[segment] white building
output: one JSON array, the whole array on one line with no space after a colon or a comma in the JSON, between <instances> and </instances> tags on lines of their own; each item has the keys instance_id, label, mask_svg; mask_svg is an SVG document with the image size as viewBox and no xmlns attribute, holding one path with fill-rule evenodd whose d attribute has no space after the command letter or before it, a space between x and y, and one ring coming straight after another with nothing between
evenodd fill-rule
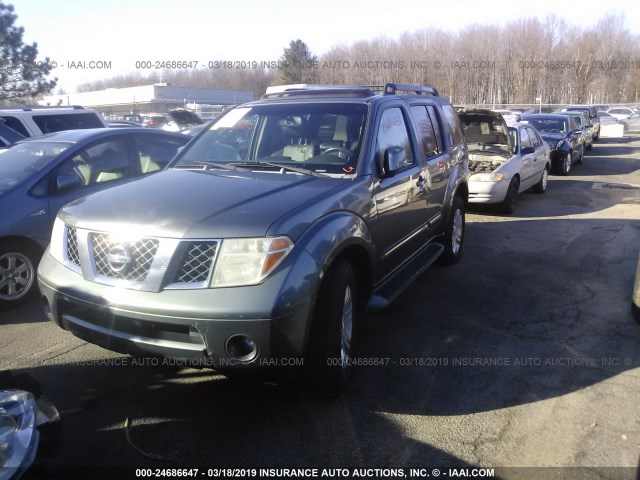
<instances>
[{"instance_id":1,"label":"white building","mask_svg":"<svg viewBox=\"0 0 640 480\"><path fill-rule=\"evenodd\" d=\"M156 113L163 114L175 108L185 108L188 104L227 105L233 105L253 100L253 91L208 88L182 87L161 83L159 84L122 88L112 88L106 90L47 96L38 103L42 105L77 105L98 110L105 116L117 116Z\"/></svg>"}]
</instances>

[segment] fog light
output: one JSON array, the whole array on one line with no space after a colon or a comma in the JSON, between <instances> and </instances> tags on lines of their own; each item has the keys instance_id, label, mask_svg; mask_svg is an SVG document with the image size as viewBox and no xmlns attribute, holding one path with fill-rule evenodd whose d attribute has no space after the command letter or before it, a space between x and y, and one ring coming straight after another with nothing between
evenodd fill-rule
<instances>
[{"instance_id":1,"label":"fog light","mask_svg":"<svg viewBox=\"0 0 640 480\"><path fill-rule=\"evenodd\" d=\"M250 362L257 356L258 350L256 342L249 336L238 334L239 335L234 335L228 338L225 345L225 349L229 357L242 362Z\"/></svg>"}]
</instances>

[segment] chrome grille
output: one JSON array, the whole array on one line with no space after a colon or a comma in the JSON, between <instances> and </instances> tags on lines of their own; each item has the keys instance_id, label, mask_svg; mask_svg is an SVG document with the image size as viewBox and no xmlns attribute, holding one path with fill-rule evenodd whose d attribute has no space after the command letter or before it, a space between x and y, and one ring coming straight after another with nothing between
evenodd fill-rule
<instances>
[{"instance_id":1,"label":"chrome grille","mask_svg":"<svg viewBox=\"0 0 640 480\"><path fill-rule=\"evenodd\" d=\"M217 242L200 242L191 242L187 245L180 263L180 267L175 277L174 283L196 283L208 281L209 276L215 256L218 244Z\"/></svg>"},{"instance_id":2,"label":"chrome grille","mask_svg":"<svg viewBox=\"0 0 640 480\"><path fill-rule=\"evenodd\" d=\"M99 233L90 234L91 242L97 273L104 276L131 281L142 282L144 281L151 267L153 260L158 248L159 241L155 239L142 239L130 242L122 242L107 235ZM124 247L130 252L131 256L130 260L126 266L117 272L109 262L109 256L114 247Z\"/></svg>"},{"instance_id":3,"label":"chrome grille","mask_svg":"<svg viewBox=\"0 0 640 480\"><path fill-rule=\"evenodd\" d=\"M78 248L77 235L76 228L72 227L68 227L67 232L67 257L69 262L75 265L80 266L80 261Z\"/></svg>"}]
</instances>

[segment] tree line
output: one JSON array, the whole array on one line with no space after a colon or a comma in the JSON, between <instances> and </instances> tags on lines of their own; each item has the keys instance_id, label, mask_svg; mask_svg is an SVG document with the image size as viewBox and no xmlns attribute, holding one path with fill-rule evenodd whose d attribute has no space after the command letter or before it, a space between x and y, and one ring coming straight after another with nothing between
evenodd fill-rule
<instances>
[{"instance_id":1,"label":"tree line","mask_svg":"<svg viewBox=\"0 0 640 480\"><path fill-rule=\"evenodd\" d=\"M573 26L553 15L543 19L522 19L502 25L471 25L455 33L437 29L426 29L406 33L395 39L381 37L356 42L347 46L337 46L319 56L313 55L303 40L293 40L277 62L256 61L243 63L238 69L232 60L221 60L216 69L169 70L147 73L138 72L80 85L78 91L85 91L142 85L161 81L183 86L224 88L250 90L258 97L263 94L267 86L288 83L380 85L390 81L434 86L455 104L610 103L640 103L640 37L625 29L623 16L608 15L590 27ZM232 68L221 68L225 62Z\"/></svg>"}]
</instances>

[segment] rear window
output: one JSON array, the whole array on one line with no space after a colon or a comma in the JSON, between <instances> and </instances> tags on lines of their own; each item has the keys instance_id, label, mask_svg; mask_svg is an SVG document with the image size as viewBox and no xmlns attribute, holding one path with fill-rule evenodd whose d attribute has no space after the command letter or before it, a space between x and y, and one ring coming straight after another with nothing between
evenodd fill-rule
<instances>
[{"instance_id":1,"label":"rear window","mask_svg":"<svg viewBox=\"0 0 640 480\"><path fill-rule=\"evenodd\" d=\"M66 130L97 128L105 127L95 113L79 113L77 114L58 114L34 115L33 120L43 133L48 133Z\"/></svg>"}]
</instances>

